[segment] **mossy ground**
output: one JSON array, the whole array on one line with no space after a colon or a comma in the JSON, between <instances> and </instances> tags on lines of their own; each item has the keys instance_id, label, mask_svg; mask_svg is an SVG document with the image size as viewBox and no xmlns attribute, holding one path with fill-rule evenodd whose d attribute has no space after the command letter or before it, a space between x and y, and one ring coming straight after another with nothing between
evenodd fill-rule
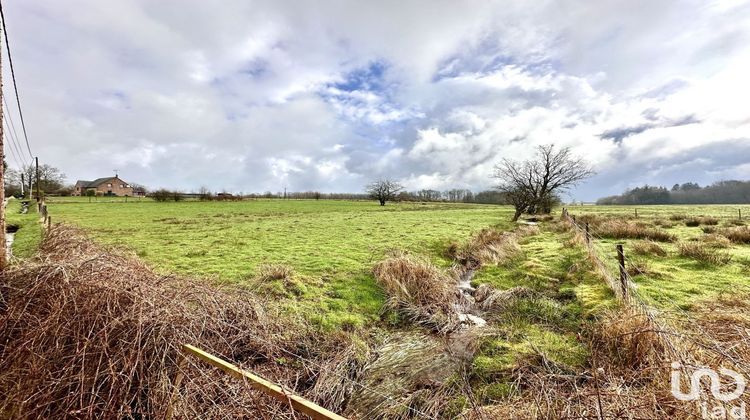
<instances>
[{"instance_id":1,"label":"mossy ground","mask_svg":"<svg viewBox=\"0 0 750 420\"><path fill-rule=\"evenodd\" d=\"M573 244L569 233L560 233L543 226L541 233L524 238L521 242L521 254L516 258L502 265L485 267L477 273L473 281L476 286L485 283L499 289L508 289L519 286L526 287L536 292L536 297L518 299L505 309L492 324L493 331L482 340L472 366L474 385L483 402L488 403L509 397L515 392L513 373L531 358L542 358L564 369L574 371L586 367L589 354L588 346L580 340L580 333L585 330L585 324L594 319L600 312L617 304L611 291L593 272L582 248Z\"/></svg>"}]
</instances>

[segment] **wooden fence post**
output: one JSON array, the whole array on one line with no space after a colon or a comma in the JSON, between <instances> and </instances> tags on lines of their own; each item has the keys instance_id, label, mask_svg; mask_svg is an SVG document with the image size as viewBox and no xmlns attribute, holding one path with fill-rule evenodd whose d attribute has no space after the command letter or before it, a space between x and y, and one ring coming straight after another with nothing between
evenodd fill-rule
<instances>
[{"instance_id":1,"label":"wooden fence post","mask_svg":"<svg viewBox=\"0 0 750 420\"><path fill-rule=\"evenodd\" d=\"M637 208L635 209L634 210L635 214L635 218L638 218L638 212Z\"/></svg>"},{"instance_id":2,"label":"wooden fence post","mask_svg":"<svg viewBox=\"0 0 750 420\"><path fill-rule=\"evenodd\" d=\"M627 278L626 274L624 252L622 244L617 244L616 246L618 263L619 267L619 277L621 285L623 298L625 300L627 300Z\"/></svg>"},{"instance_id":3,"label":"wooden fence post","mask_svg":"<svg viewBox=\"0 0 750 420\"><path fill-rule=\"evenodd\" d=\"M47 215L47 230L50 231L51 229L51 216Z\"/></svg>"},{"instance_id":4,"label":"wooden fence post","mask_svg":"<svg viewBox=\"0 0 750 420\"><path fill-rule=\"evenodd\" d=\"M587 221L585 224L585 233L586 243L589 244L590 244L590 237L589 224Z\"/></svg>"}]
</instances>

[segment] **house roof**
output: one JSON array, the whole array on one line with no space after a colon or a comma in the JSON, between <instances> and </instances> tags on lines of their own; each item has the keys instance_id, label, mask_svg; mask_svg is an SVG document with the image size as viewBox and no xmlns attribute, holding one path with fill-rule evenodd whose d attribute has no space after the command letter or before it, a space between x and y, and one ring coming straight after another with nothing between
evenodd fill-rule
<instances>
[{"instance_id":1,"label":"house roof","mask_svg":"<svg viewBox=\"0 0 750 420\"><path fill-rule=\"evenodd\" d=\"M75 185L79 185L84 188L94 188L108 181L116 179L120 181L123 181L117 177L103 177L105 178L100 178L93 180L95 181L90 181L78 180Z\"/></svg>"}]
</instances>

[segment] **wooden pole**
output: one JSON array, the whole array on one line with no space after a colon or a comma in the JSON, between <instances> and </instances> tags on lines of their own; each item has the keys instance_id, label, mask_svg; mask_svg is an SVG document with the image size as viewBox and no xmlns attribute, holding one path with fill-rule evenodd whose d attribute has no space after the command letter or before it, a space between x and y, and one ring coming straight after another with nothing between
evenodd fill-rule
<instances>
[{"instance_id":1,"label":"wooden pole","mask_svg":"<svg viewBox=\"0 0 750 420\"><path fill-rule=\"evenodd\" d=\"M623 246L622 244L617 244L616 246L618 263L619 267L619 278L621 283L622 293L623 299L627 300L627 279L625 267L625 262Z\"/></svg>"},{"instance_id":2,"label":"wooden pole","mask_svg":"<svg viewBox=\"0 0 750 420\"><path fill-rule=\"evenodd\" d=\"M635 209L634 210L635 214L635 218L638 218L638 212L637 208Z\"/></svg>"},{"instance_id":3,"label":"wooden pole","mask_svg":"<svg viewBox=\"0 0 750 420\"><path fill-rule=\"evenodd\" d=\"M286 391L277 385L248 371L242 369L224 360L207 353L202 350L188 344L184 344L181 349L186 353L191 354L206 362L220 369L231 376L240 379L247 380L250 386L284 403L290 404L292 408L317 420L346 420L346 418L336 414L301 397Z\"/></svg>"},{"instance_id":4,"label":"wooden pole","mask_svg":"<svg viewBox=\"0 0 750 420\"><path fill-rule=\"evenodd\" d=\"M21 173L21 194L24 199L25 197L25 178L24 180L25 175L22 171ZM22 169L23 171L23 168Z\"/></svg>"},{"instance_id":5,"label":"wooden pole","mask_svg":"<svg viewBox=\"0 0 750 420\"><path fill-rule=\"evenodd\" d=\"M586 243L589 244L590 244L590 235L589 224L587 221L585 224L585 233Z\"/></svg>"},{"instance_id":6,"label":"wooden pole","mask_svg":"<svg viewBox=\"0 0 750 420\"><path fill-rule=\"evenodd\" d=\"M41 199L40 186L40 181L39 162L38 157L35 157L36 175L36 179L37 187L36 185L37 195L36 199L38 203Z\"/></svg>"},{"instance_id":7,"label":"wooden pole","mask_svg":"<svg viewBox=\"0 0 750 420\"><path fill-rule=\"evenodd\" d=\"M3 103L2 64L2 55L0 52L0 271L5 269L7 264L6 224L5 215L5 192L4 188L5 164L4 145L3 106L2 108ZM2 46L2 37L0 34L0 46ZM0 48L1 53L2 48Z\"/></svg>"}]
</instances>

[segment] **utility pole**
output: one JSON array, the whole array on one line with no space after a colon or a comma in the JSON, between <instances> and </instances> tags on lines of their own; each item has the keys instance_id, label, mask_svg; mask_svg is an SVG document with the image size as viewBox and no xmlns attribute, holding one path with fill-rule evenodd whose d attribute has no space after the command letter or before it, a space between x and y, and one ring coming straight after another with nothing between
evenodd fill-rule
<instances>
[{"instance_id":1,"label":"utility pole","mask_svg":"<svg viewBox=\"0 0 750 420\"><path fill-rule=\"evenodd\" d=\"M37 202L40 202L41 198L40 189L40 179L39 164L38 157L35 157L36 175L36 198Z\"/></svg>"},{"instance_id":2,"label":"utility pole","mask_svg":"<svg viewBox=\"0 0 750 420\"><path fill-rule=\"evenodd\" d=\"M5 188L4 190L5 162L4 148L3 103L2 64L2 48L0 48L0 272L5 269L7 265L6 223L5 216ZM2 46L2 38L4 34L0 34L0 47Z\"/></svg>"},{"instance_id":3,"label":"utility pole","mask_svg":"<svg viewBox=\"0 0 750 420\"><path fill-rule=\"evenodd\" d=\"M22 170L21 175L21 194L22 198L25 198L25 181L24 179L25 175ZM22 169L23 171L23 168Z\"/></svg>"}]
</instances>

